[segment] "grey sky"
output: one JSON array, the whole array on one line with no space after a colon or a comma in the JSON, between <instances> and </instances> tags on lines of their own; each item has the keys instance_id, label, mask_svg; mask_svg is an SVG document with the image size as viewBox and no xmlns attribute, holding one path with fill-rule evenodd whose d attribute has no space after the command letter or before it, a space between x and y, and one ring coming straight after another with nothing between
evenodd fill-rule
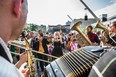
<instances>
[{"instance_id":1,"label":"grey sky","mask_svg":"<svg viewBox=\"0 0 116 77\"><path fill-rule=\"evenodd\" d=\"M74 19L83 18L86 12L87 14L88 12L89 17L91 17L91 13L90 15L89 12L83 9L85 8L80 1L81 0L27 0L29 1L28 5L29 3L29 11L28 18L27 22L29 23L42 24L49 25L47 24L54 25L61 24L65 24L66 21L71 20L66 16L69 15L73 18L71 19ZM114 4L115 2L116 4L116 0L83 0L92 10L94 12L107 7Z\"/></svg>"}]
</instances>

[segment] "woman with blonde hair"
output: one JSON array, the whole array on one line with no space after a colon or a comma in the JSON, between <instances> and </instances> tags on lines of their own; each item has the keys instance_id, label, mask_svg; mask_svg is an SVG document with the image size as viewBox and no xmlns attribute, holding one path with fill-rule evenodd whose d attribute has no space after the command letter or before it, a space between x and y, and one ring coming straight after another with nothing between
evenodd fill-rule
<instances>
[{"instance_id":1,"label":"woman with blonde hair","mask_svg":"<svg viewBox=\"0 0 116 77\"><path fill-rule=\"evenodd\" d=\"M63 55L62 49L62 45L63 41L62 43L62 38L59 32L54 32L53 45L54 46L53 50L52 55L59 57Z\"/></svg>"}]
</instances>

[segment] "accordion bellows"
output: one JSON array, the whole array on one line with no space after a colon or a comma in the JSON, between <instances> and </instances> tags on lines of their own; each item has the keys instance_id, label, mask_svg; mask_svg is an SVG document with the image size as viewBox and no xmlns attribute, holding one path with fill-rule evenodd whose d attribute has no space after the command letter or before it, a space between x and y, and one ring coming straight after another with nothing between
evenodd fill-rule
<instances>
[{"instance_id":1,"label":"accordion bellows","mask_svg":"<svg viewBox=\"0 0 116 77\"><path fill-rule=\"evenodd\" d=\"M82 48L78 50L77 51L68 53L52 62L46 67L46 72L47 70L48 77L88 77L88 75L93 65L99 58L100 57L94 54L95 53L89 52L87 51Z\"/></svg>"}]
</instances>

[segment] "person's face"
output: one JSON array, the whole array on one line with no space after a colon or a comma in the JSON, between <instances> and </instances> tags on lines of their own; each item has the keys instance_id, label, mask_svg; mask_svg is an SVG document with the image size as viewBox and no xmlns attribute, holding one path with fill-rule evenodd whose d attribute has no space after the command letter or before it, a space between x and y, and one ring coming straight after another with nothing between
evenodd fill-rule
<instances>
[{"instance_id":1,"label":"person's face","mask_svg":"<svg viewBox=\"0 0 116 77\"><path fill-rule=\"evenodd\" d=\"M40 36L39 39L39 41L42 41L43 39L44 38Z\"/></svg>"},{"instance_id":2,"label":"person's face","mask_svg":"<svg viewBox=\"0 0 116 77\"><path fill-rule=\"evenodd\" d=\"M25 1L21 4L20 13L19 19L18 17L17 20L16 20L14 25L15 25L14 31L12 37L12 39L14 39L18 38L24 28L24 26L26 22L28 10L28 7L27 0L23 0Z\"/></svg>"},{"instance_id":3,"label":"person's face","mask_svg":"<svg viewBox=\"0 0 116 77\"><path fill-rule=\"evenodd\" d=\"M112 22L110 25L109 31L112 33L116 32L116 28L113 24Z\"/></svg>"},{"instance_id":4,"label":"person's face","mask_svg":"<svg viewBox=\"0 0 116 77\"><path fill-rule=\"evenodd\" d=\"M91 32L91 28L89 27L87 27L87 33Z\"/></svg>"},{"instance_id":5,"label":"person's face","mask_svg":"<svg viewBox=\"0 0 116 77\"><path fill-rule=\"evenodd\" d=\"M32 35L32 38L36 37L36 34L34 32Z\"/></svg>"},{"instance_id":6,"label":"person's face","mask_svg":"<svg viewBox=\"0 0 116 77\"><path fill-rule=\"evenodd\" d=\"M43 34L42 30L39 30L38 33L39 36L43 36Z\"/></svg>"},{"instance_id":7,"label":"person's face","mask_svg":"<svg viewBox=\"0 0 116 77\"><path fill-rule=\"evenodd\" d=\"M56 36L59 36L58 32L57 34L56 32Z\"/></svg>"}]
</instances>

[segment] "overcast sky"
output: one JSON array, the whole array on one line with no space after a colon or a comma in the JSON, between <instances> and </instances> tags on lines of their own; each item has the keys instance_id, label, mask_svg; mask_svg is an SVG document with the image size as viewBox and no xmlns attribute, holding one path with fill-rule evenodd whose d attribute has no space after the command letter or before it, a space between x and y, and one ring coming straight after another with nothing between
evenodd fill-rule
<instances>
[{"instance_id":1,"label":"overcast sky","mask_svg":"<svg viewBox=\"0 0 116 77\"><path fill-rule=\"evenodd\" d=\"M47 25L49 24L50 25L64 24L69 20L70 20L67 15L71 15L69 16L73 19L83 18L86 12L89 16L89 17L93 17L92 16L87 10L84 10L85 7L84 6L80 1L81 0L28 0L28 5L29 11L28 16L27 23L34 23L40 25L40 24ZM101 9L106 8L112 5L116 4L116 0L83 0L92 10L93 11L95 12L96 10L97 12ZM112 9L111 10L112 12Z\"/></svg>"}]
</instances>

